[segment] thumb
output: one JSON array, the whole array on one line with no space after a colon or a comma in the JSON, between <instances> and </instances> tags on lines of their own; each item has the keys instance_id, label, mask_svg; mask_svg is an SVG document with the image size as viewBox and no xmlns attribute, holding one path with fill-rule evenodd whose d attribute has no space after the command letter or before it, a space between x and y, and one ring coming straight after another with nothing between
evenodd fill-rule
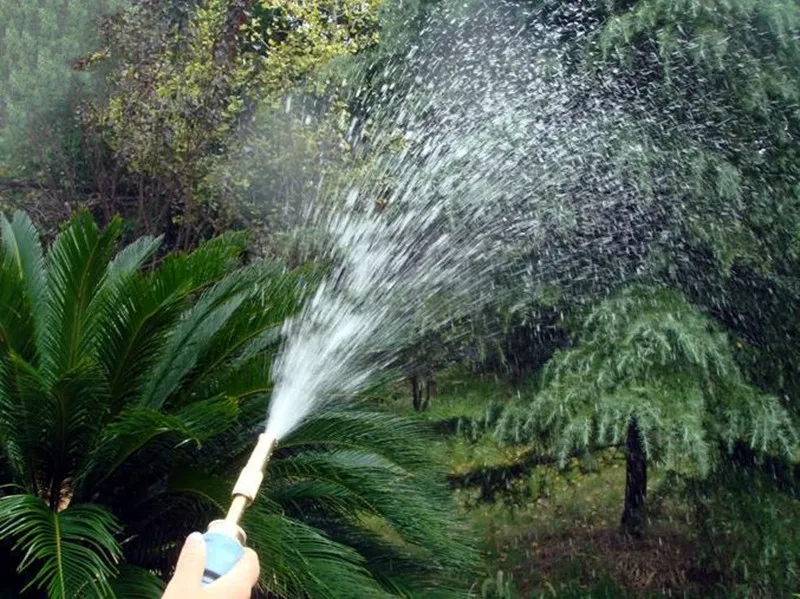
<instances>
[{"instance_id":1,"label":"thumb","mask_svg":"<svg viewBox=\"0 0 800 599\"><path fill-rule=\"evenodd\" d=\"M205 541L201 533L193 532L187 539L180 554L174 575L167 589L173 588L185 591L191 589L200 589L206 558L206 550Z\"/></svg>"}]
</instances>

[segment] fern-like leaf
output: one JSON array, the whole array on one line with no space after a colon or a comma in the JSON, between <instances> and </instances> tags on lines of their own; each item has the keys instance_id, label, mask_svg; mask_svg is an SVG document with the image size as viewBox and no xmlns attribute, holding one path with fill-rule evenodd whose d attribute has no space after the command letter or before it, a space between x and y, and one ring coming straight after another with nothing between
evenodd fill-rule
<instances>
[{"instance_id":1,"label":"fern-like leaf","mask_svg":"<svg viewBox=\"0 0 800 599\"><path fill-rule=\"evenodd\" d=\"M116 562L121 554L115 535L119 529L113 517L100 506L84 504L71 506L61 512L53 512L41 499L28 495L13 495L0 498L0 539L13 541L15 550L23 556L18 567L20 571L32 570L34 574L29 586L46 590L50 599L105 598L112 594L110 582L116 571Z\"/></svg>"}]
</instances>

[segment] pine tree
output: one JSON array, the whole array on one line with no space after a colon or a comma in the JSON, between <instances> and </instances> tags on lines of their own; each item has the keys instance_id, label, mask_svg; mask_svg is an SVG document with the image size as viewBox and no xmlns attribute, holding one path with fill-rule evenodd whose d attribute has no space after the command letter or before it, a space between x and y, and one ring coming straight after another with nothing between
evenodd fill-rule
<instances>
[{"instance_id":1,"label":"pine tree","mask_svg":"<svg viewBox=\"0 0 800 599\"><path fill-rule=\"evenodd\" d=\"M645 524L648 463L656 463L670 469L706 474L716 465L720 447L731 449L736 441L743 441L759 452L790 452L797 440L792 422L778 399L748 384L735 361L731 339L714 322L674 291L633 286L597 306L580 322L573 347L557 353L546 366L542 388L528 404L514 408L502 418L498 432L518 440L546 437L563 464L573 452L611 445L624 446L626 455L626 488L622 527L632 535L641 535Z\"/></svg>"},{"instance_id":2,"label":"pine tree","mask_svg":"<svg viewBox=\"0 0 800 599\"><path fill-rule=\"evenodd\" d=\"M546 0L536 3L535 18L560 31L569 65L593 80L592 92L629 113L626 146L640 148L629 172L642 178L641 194L658 213L647 222L658 250L651 253L649 268L711 313L752 345L748 374L777 393L793 396L800 387L800 369L793 358L800 349L800 324L784 315L800 311L800 235L800 110L800 6L793 0L711 0L700 2L689 0Z\"/></svg>"},{"instance_id":3,"label":"pine tree","mask_svg":"<svg viewBox=\"0 0 800 599\"><path fill-rule=\"evenodd\" d=\"M800 386L800 373L793 357L800 347L800 327L784 314L800 309L798 281L800 258L800 114L800 7L795 1L715 0L708 2L641 0L637 2L615 2L598 36L594 54L605 78L616 68L620 74L611 78L617 98L641 110L639 121L659 149L661 166L653 174L667 184L665 197L678 228L673 229L659 267L668 279L718 315L730 327L756 347L751 373L777 392L793 395Z\"/></svg>"}]
</instances>

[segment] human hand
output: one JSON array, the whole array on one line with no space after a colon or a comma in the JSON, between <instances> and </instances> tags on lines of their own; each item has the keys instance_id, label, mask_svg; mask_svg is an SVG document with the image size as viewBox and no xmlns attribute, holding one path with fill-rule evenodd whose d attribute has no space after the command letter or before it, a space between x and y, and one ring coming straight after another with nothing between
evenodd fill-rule
<instances>
[{"instance_id":1,"label":"human hand","mask_svg":"<svg viewBox=\"0 0 800 599\"><path fill-rule=\"evenodd\" d=\"M257 582L259 574L259 561L253 549L245 548L242 557L230 571L204 588L201 584L206 561L206 544L201 533L194 532L188 537L180 554L174 575L161 599L249 599L253 587Z\"/></svg>"}]
</instances>

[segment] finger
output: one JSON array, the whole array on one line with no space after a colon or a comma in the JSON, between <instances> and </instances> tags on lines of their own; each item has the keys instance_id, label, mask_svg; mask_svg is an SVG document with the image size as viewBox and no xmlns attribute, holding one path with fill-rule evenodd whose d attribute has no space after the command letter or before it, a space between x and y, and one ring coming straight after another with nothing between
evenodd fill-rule
<instances>
[{"instance_id":1,"label":"finger","mask_svg":"<svg viewBox=\"0 0 800 599\"><path fill-rule=\"evenodd\" d=\"M206 587L213 597L230 597L230 599L249 598L251 590L258 581L260 570L259 560L255 552L249 548L245 548L243 556L230 571Z\"/></svg>"},{"instance_id":2,"label":"finger","mask_svg":"<svg viewBox=\"0 0 800 599\"><path fill-rule=\"evenodd\" d=\"M206 553L205 541L201 533L195 532L189 535L183 547L177 563L175 572L167 590L173 587L179 589L200 589L203 573L205 567Z\"/></svg>"}]
</instances>

